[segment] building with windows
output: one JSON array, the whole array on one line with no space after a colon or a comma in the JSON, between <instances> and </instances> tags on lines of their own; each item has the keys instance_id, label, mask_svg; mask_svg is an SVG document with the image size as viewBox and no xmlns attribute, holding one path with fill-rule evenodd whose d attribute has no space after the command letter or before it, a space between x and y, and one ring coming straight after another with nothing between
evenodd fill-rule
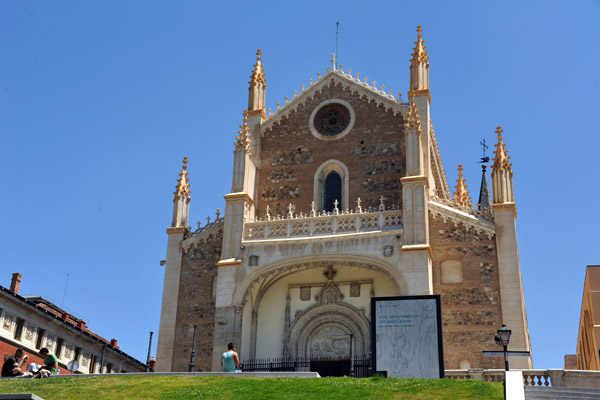
<instances>
[{"instance_id":1,"label":"building with windows","mask_svg":"<svg viewBox=\"0 0 600 400\"><path fill-rule=\"evenodd\" d=\"M60 374L81 373L109 373L142 372L146 370L146 365L120 350L116 339L107 340L89 329L84 320L71 314L44 298L36 296L19 296L21 273L13 274L10 288L0 287L0 353L3 362L8 356L14 355L17 348L23 347L29 356L29 363L43 364L43 360L39 355L39 350L45 346L58 357Z\"/></svg>"},{"instance_id":2,"label":"building with windows","mask_svg":"<svg viewBox=\"0 0 600 400\"><path fill-rule=\"evenodd\" d=\"M576 367L572 369L585 370L600 370L600 265L592 265L586 267L586 273L584 285L576 353Z\"/></svg>"},{"instance_id":3,"label":"building with windows","mask_svg":"<svg viewBox=\"0 0 600 400\"><path fill-rule=\"evenodd\" d=\"M505 323L512 331L510 349L529 351L530 345L518 253L512 167L500 126L496 129L497 139L491 173L493 196L489 192L484 164L479 203L473 206L460 164L454 190L450 189L437 142L430 105L429 59L419 26L410 66L407 102L333 61L331 67L272 113L266 106L266 78L260 49L250 78L248 106L235 142L231 193L224 195L224 217L218 209L215 220L194 230L189 227L190 192L186 156L175 192L172 224L167 230L168 241L157 357L157 371L186 371L196 328L196 367L203 371L219 369L219 359L228 341L237 343L242 359L289 357L343 357L349 355L351 333L355 340L354 354L369 354L371 339L371 297L441 294L442 305L444 368L502 368L502 359L481 356L483 350L498 350L493 334ZM531 357L514 357L509 364L517 368L532 368Z\"/></svg>"}]
</instances>

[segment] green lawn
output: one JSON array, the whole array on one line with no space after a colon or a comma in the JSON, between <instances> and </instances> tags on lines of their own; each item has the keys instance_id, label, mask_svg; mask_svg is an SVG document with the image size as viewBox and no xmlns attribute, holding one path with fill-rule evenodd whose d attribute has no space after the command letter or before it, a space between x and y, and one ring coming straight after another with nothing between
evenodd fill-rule
<instances>
[{"instance_id":1,"label":"green lawn","mask_svg":"<svg viewBox=\"0 0 600 400\"><path fill-rule=\"evenodd\" d=\"M17 393L33 393L47 400L114 399L234 399L238 400L255 399L317 399L321 400L334 399L433 399L437 400L478 399L503 399L502 383L445 379L437 380L393 378L287 378L262 378L215 376L170 376L150 375L124 376L108 375L100 377L55 378L42 380L18 379L0 380L0 394Z\"/></svg>"}]
</instances>

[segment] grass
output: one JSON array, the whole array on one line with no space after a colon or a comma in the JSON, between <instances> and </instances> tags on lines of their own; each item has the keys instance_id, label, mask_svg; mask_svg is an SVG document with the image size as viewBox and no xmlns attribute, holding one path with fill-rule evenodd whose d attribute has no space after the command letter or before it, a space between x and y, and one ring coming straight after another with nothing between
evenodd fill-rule
<instances>
[{"instance_id":1,"label":"grass","mask_svg":"<svg viewBox=\"0 0 600 400\"><path fill-rule=\"evenodd\" d=\"M19 393L33 393L47 400L141 399L183 400L188 399L274 399L317 399L321 400L338 399L348 400L357 399L433 399L438 400L503 399L502 383L450 379L434 380L403 378L320 378L264 378L213 376L203 376L197 377L185 376L135 375L130 376L108 375L100 377L81 377L73 378L65 377L40 380L10 379L0 381L0 394Z\"/></svg>"}]
</instances>

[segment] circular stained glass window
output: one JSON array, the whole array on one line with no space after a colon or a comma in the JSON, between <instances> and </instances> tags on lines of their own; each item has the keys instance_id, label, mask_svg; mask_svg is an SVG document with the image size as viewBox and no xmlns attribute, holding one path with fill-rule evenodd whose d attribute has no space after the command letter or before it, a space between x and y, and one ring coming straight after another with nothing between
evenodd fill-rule
<instances>
[{"instance_id":1,"label":"circular stained glass window","mask_svg":"<svg viewBox=\"0 0 600 400\"><path fill-rule=\"evenodd\" d=\"M345 130L350 123L351 118L349 110L343 105L339 103L329 103L318 110L314 118L314 127L321 135L328 136L334 136L339 134Z\"/></svg>"}]
</instances>

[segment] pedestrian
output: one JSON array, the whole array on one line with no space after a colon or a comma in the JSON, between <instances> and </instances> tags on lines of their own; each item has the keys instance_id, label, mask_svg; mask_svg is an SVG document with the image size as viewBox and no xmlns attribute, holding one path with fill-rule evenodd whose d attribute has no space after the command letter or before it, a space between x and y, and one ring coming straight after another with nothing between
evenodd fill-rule
<instances>
[{"instance_id":1,"label":"pedestrian","mask_svg":"<svg viewBox=\"0 0 600 400\"><path fill-rule=\"evenodd\" d=\"M228 350L222 354L221 363L223 373L224 372L236 372L239 368L240 363L238 354L236 348L234 344L230 342L228 345Z\"/></svg>"},{"instance_id":2,"label":"pedestrian","mask_svg":"<svg viewBox=\"0 0 600 400\"><path fill-rule=\"evenodd\" d=\"M3 377L18 377L31 376L28 372L22 370L22 368L25 364L28 359L28 355L24 355L25 351L23 348L18 348L15 353L15 355L7 358L4 363L2 368L1 375Z\"/></svg>"}]
</instances>

